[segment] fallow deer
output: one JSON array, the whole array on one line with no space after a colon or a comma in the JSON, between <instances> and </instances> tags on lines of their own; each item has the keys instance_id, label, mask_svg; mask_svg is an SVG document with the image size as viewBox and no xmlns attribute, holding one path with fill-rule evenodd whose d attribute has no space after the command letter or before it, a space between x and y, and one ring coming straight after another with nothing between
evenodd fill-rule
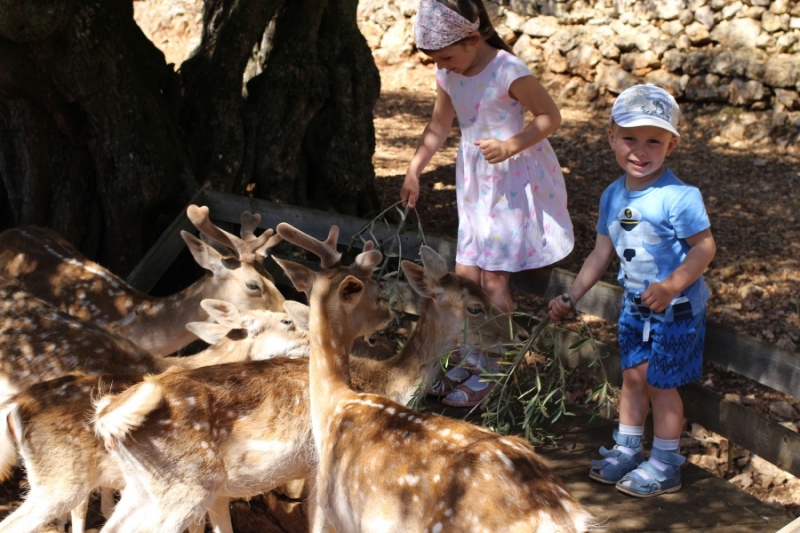
<instances>
[{"instance_id":1,"label":"fallow deer","mask_svg":"<svg viewBox=\"0 0 800 533\"><path fill-rule=\"evenodd\" d=\"M323 520L340 532L432 532L443 531L568 533L585 531L592 527L592 518L525 440L499 435L464 421L419 413L379 395L355 392L350 385L348 348L364 327L385 312L384 304L373 297L376 284L371 278L370 261L364 261L362 275L332 275L326 271L318 273L298 263L279 261L295 288L307 294L310 307L310 334L309 389L312 430L318 461L313 531L323 530ZM321 255L327 247L283 222L276 232L286 240ZM372 265L380 262L380 253L373 250Z\"/></svg>"},{"instance_id":2,"label":"fallow deer","mask_svg":"<svg viewBox=\"0 0 800 533\"><path fill-rule=\"evenodd\" d=\"M272 278L262 265L264 252L280 241L270 228L257 237L254 233L260 221L260 215L243 212L241 219L241 239L211 224L208 207L191 205L187 209L187 216L200 232L233 251L235 256L224 256L191 233L183 231L181 235L198 264L210 272L183 290L168 297L155 297L134 289L123 280L96 263L87 259L68 242L52 230L34 226L25 226L6 230L0 234L0 275L21 280L31 292L69 314L95 322L127 338L152 354L169 356L197 338L185 328L187 322L207 320L199 301L212 298L227 301L242 309L267 309L281 312L284 298L275 286Z\"/></svg>"},{"instance_id":3,"label":"fallow deer","mask_svg":"<svg viewBox=\"0 0 800 533\"><path fill-rule=\"evenodd\" d=\"M293 478L312 478L315 461L308 403L308 361L274 361L234 365L156 376L118 396L103 398L98 402L96 428L119 461L128 482L118 507L103 532L129 531L147 518L158 524L161 532L176 532L187 526L201 527L201 518L207 507L216 533L231 533L228 505L229 498L251 497L274 488ZM428 386L438 373L440 357L454 348L467 322L478 329L487 343L520 341L525 333L509 323L508 317L495 308L477 285L448 271L442 258L426 246L422 253L424 268L404 260L402 267L411 286L424 298L418 324L399 353L384 361L352 357L350 365L354 386L407 402L417 390ZM389 314L382 306L376 314L363 321L361 332L380 325ZM338 259L323 259L323 267L333 267ZM335 244L336 236L332 233L327 242ZM325 274L340 276L335 269Z\"/></svg>"},{"instance_id":4,"label":"fallow deer","mask_svg":"<svg viewBox=\"0 0 800 533\"><path fill-rule=\"evenodd\" d=\"M39 382L53 379L72 372L99 374L111 372L123 372L143 375L147 373L160 373L172 366L190 368L210 364L204 360L208 355L199 354L185 357L167 357L152 355L128 340L91 322L74 317L58 310L46 302L32 295L17 281L0 276L0 403L11 395ZM203 318L213 316L219 320L224 320L225 313L238 313L238 308L228 302L209 299L201 303Z\"/></svg>"},{"instance_id":5,"label":"fallow deer","mask_svg":"<svg viewBox=\"0 0 800 533\"><path fill-rule=\"evenodd\" d=\"M110 460L102 443L95 435L90 422L94 398L112 393L117 394L143 379L143 375L116 373L95 375L72 374L38 384L12 396L0 410L0 482L8 477L19 453L24 464L30 490L23 504L0 523L0 531L7 533L33 533L68 510L72 509L72 533L83 532L89 495L96 487L121 488L125 482L114 460ZM210 346L199 354L182 358L186 366L197 367L208 364L269 358L278 353L292 357L307 356L307 307L297 303L286 304L290 314L256 310L241 311L229 303L211 300L202 302L216 323L200 322L189 324L193 331Z\"/></svg>"}]
</instances>

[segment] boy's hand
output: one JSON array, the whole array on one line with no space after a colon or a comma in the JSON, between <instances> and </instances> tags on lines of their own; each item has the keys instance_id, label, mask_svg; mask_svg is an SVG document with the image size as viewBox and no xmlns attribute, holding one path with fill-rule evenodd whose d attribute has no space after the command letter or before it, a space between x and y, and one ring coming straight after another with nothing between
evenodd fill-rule
<instances>
[{"instance_id":1,"label":"boy's hand","mask_svg":"<svg viewBox=\"0 0 800 533\"><path fill-rule=\"evenodd\" d=\"M558 321L572 312L573 308L571 300L569 296L565 294L554 298L548 303L548 309L551 320Z\"/></svg>"},{"instance_id":2,"label":"boy's hand","mask_svg":"<svg viewBox=\"0 0 800 533\"><path fill-rule=\"evenodd\" d=\"M491 164L501 163L513 155L513 151L507 142L490 138L477 141L474 144L480 148L483 156L486 161Z\"/></svg>"},{"instance_id":3,"label":"boy's hand","mask_svg":"<svg viewBox=\"0 0 800 533\"><path fill-rule=\"evenodd\" d=\"M652 310L654 312L659 313L664 311L676 295L662 282L652 282L641 296L642 303Z\"/></svg>"},{"instance_id":4,"label":"boy's hand","mask_svg":"<svg viewBox=\"0 0 800 533\"><path fill-rule=\"evenodd\" d=\"M414 208L419 196L419 179L415 176L409 173L407 173L400 191L400 198L404 207Z\"/></svg>"}]
</instances>

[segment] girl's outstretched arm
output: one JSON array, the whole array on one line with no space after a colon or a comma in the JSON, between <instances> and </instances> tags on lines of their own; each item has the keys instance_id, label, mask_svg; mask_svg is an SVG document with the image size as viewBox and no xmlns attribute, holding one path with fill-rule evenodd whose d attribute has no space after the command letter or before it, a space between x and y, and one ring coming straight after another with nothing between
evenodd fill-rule
<instances>
[{"instance_id":1,"label":"girl's outstretched arm","mask_svg":"<svg viewBox=\"0 0 800 533\"><path fill-rule=\"evenodd\" d=\"M534 76L524 76L512 82L508 93L535 116L522 131L504 141L488 138L479 140L475 143L482 151L484 157L489 163L494 164L501 162L550 136L558 127L561 123L561 115L557 106L546 90Z\"/></svg>"},{"instance_id":2,"label":"girl's outstretched arm","mask_svg":"<svg viewBox=\"0 0 800 533\"><path fill-rule=\"evenodd\" d=\"M408 168L400 193L400 197L404 205L414 208L419 196L419 179L425 167L447 139L455 117L455 110L449 96L442 88L437 86L437 95L431 119L425 128Z\"/></svg>"}]
</instances>

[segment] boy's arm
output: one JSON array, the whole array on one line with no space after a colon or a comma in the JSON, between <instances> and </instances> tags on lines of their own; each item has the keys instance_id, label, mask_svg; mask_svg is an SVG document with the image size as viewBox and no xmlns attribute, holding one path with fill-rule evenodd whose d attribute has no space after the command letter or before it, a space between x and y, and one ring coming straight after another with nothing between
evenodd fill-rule
<instances>
[{"instance_id":1,"label":"boy's arm","mask_svg":"<svg viewBox=\"0 0 800 533\"><path fill-rule=\"evenodd\" d=\"M685 239L691 248L688 252L684 260L678 268L663 281L652 283L642 295L642 302L655 312L661 312L665 310L673 298L701 276L714 257L716 250L715 240L709 228Z\"/></svg>"},{"instance_id":2,"label":"boy's arm","mask_svg":"<svg viewBox=\"0 0 800 533\"><path fill-rule=\"evenodd\" d=\"M597 233L595 247L584 262L580 270L568 291L570 301L564 301L560 295L549 302L548 307L551 319L559 320L571 312L572 308L600 279L607 270L609 265L616 254L612 240L608 236Z\"/></svg>"},{"instance_id":3,"label":"boy's arm","mask_svg":"<svg viewBox=\"0 0 800 533\"><path fill-rule=\"evenodd\" d=\"M441 87L437 86L437 95L431 119L425 128L413 157L409 165L400 193L401 200L411 208L415 206L419 196L419 179L423 170L448 137L455 115L455 109L449 96Z\"/></svg>"}]
</instances>

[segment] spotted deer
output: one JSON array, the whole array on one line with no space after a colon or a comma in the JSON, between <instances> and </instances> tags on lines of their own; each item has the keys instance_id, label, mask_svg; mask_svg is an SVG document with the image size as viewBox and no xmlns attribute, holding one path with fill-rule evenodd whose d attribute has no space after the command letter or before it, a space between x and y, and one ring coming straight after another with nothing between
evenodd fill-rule
<instances>
[{"instance_id":1,"label":"spotted deer","mask_svg":"<svg viewBox=\"0 0 800 533\"><path fill-rule=\"evenodd\" d=\"M205 360L208 355L200 354L184 357L169 357L153 355L126 339L94 323L67 314L31 294L16 280L0 277L0 402L36 383L59 377L71 372L94 374L122 371L135 374L160 373L172 366L191 368L208 364ZM207 299L198 306L203 308L203 317L210 317L211 312L218 318L224 316L223 311L239 310L235 305L217 300Z\"/></svg>"},{"instance_id":2,"label":"spotted deer","mask_svg":"<svg viewBox=\"0 0 800 533\"><path fill-rule=\"evenodd\" d=\"M281 312L284 299L262 264L264 252L281 241L270 228L257 237L254 233L260 221L260 215L243 212L241 218L241 239L214 225L210 220L208 207L191 205L187 209L187 217L201 233L231 250L235 255L223 255L207 243L188 232L182 230L181 235L197 263L210 273L179 292L167 297L155 297L134 289L123 280L96 263L87 259L68 242L52 230L34 226L25 226L7 230L0 234L0 274L23 282L32 293L71 315L92 321L125 337L154 355L170 355L197 338L184 327L188 322L206 320L206 316L199 303L205 299L217 299L227 301L242 309L267 309Z\"/></svg>"},{"instance_id":3,"label":"spotted deer","mask_svg":"<svg viewBox=\"0 0 800 533\"><path fill-rule=\"evenodd\" d=\"M95 435L90 422L94 399L107 394L117 394L144 379L141 374L120 373L94 375L72 374L37 384L11 397L0 409L0 482L8 478L19 453L26 471L30 490L23 504L0 523L0 531L7 533L33 533L67 511L72 510L72 533L83 533L90 492L99 487L118 489L124 485L124 479L115 461L110 459L101 441ZM307 357L308 345L306 328L308 308L296 302L287 305L288 313L254 310L243 311L226 302L204 299L203 304L216 323L204 322L191 323L187 326L211 346L198 354L181 358L189 367L273 357L277 353L291 357Z\"/></svg>"},{"instance_id":4,"label":"spotted deer","mask_svg":"<svg viewBox=\"0 0 800 533\"><path fill-rule=\"evenodd\" d=\"M323 530L326 523L339 532L414 532L461 531L564 533L587 531L592 525L592 519L526 440L502 436L464 421L420 413L380 395L353 391L350 384L348 348L364 327L386 312L384 303L374 298L376 282L371 279L371 267L379 262L382 254L374 250L370 258L362 262L362 272L332 276L289 261L278 262L297 289L307 294L310 307L310 329L309 391L312 432L318 459L313 531ZM336 251L282 222L275 230L286 240L320 255Z\"/></svg>"},{"instance_id":5,"label":"spotted deer","mask_svg":"<svg viewBox=\"0 0 800 533\"><path fill-rule=\"evenodd\" d=\"M215 533L232 533L228 504L230 498L245 498L269 491L291 479L306 478L313 484L315 458L308 401L308 361L273 360L267 362L245 363L152 377L116 397L108 396L98 401L95 427L112 451L128 481L118 507L103 532L128 531L150 518L164 532L177 532L188 525L202 531L202 515L207 509ZM422 250L423 267L403 260L402 267L411 287L423 297L418 323L400 352L385 360L352 357L350 367L354 387L390 397L405 404L418 389L425 390L438 373L440 357L455 348L457 338L463 337L465 322L477 328L486 343L519 342L526 334L497 309L475 283L447 271L444 261L430 247ZM382 305L362 324L361 333L382 325L390 314ZM330 260L322 261L327 275L341 277L351 271L338 265L340 257ZM331 233L327 242L334 246L337 234ZM379 293L374 286L371 296L377 301Z\"/></svg>"}]
</instances>

